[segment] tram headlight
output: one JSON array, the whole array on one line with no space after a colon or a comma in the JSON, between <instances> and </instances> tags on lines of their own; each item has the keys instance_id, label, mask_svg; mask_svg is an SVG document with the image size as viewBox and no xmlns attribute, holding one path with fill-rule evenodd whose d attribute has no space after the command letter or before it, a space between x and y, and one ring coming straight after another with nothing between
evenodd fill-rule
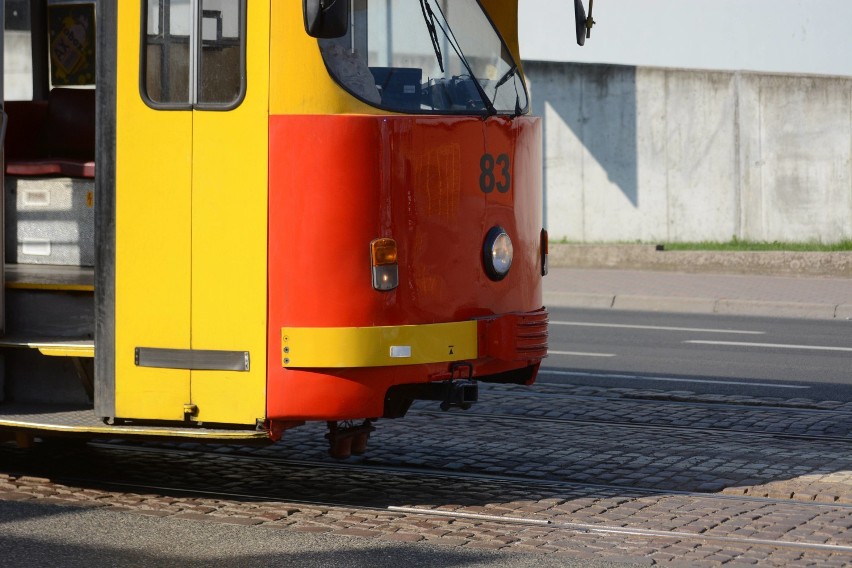
<instances>
[{"instance_id":1,"label":"tram headlight","mask_svg":"<svg viewBox=\"0 0 852 568\"><path fill-rule=\"evenodd\" d=\"M513 259L513 245L511 239L506 231L502 227L496 226L488 231L483 248L483 261L486 272L491 280L498 281L506 277L511 267Z\"/></svg>"},{"instance_id":2,"label":"tram headlight","mask_svg":"<svg viewBox=\"0 0 852 568\"><path fill-rule=\"evenodd\" d=\"M381 291L387 291L395 289L399 285L398 266L398 254L396 242L392 239L388 238L381 238L373 240L370 244L372 271L372 284L375 289Z\"/></svg>"}]
</instances>

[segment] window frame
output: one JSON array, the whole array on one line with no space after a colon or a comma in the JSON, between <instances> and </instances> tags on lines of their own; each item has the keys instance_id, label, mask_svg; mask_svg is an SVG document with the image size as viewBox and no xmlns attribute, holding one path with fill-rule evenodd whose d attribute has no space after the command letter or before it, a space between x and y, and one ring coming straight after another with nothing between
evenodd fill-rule
<instances>
[{"instance_id":1,"label":"window frame","mask_svg":"<svg viewBox=\"0 0 852 568\"><path fill-rule=\"evenodd\" d=\"M247 0L239 0L240 88L239 94L234 100L227 103L205 102L198 102L200 76L201 78L203 44L204 0L190 0L190 11L191 15L189 43L189 94L187 102L156 102L148 95L147 80L148 60L147 47L154 44L149 42L147 29L149 5L153 2L159 2L159 0L142 0L141 5L141 15L139 59L139 88L140 96L147 106L156 110L183 110L226 111L234 110L242 104L247 95Z\"/></svg>"}]
</instances>

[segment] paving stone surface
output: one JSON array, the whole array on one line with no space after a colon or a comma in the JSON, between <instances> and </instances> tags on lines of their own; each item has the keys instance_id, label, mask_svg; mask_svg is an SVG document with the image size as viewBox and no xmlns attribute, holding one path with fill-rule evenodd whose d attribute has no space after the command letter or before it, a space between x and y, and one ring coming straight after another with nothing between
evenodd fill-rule
<instances>
[{"instance_id":1,"label":"paving stone surface","mask_svg":"<svg viewBox=\"0 0 852 568\"><path fill-rule=\"evenodd\" d=\"M266 446L202 446L194 443L129 445L110 443L77 448L41 446L27 451L0 444L0 499L50 502L75 507L109 507L132 514L244 525L258 528L326 533L381 542L427 542L453 546L633 562L642 565L852 566L852 461L849 408L820 401L715 400L676 393L580 388L556 388L543 385L534 391L510 386L484 387L481 402L469 412L438 413L433 405L418 404L405 420L379 421L367 454L338 463L330 459L318 424L288 431L283 442ZM133 487L110 485L115 480Z\"/></svg>"}]
</instances>

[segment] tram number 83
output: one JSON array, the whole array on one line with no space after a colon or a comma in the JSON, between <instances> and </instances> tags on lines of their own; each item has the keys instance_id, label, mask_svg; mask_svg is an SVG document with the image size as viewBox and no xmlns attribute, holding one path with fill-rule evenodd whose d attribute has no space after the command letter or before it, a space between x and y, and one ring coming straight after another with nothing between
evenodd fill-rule
<instances>
[{"instance_id":1,"label":"tram number 83","mask_svg":"<svg viewBox=\"0 0 852 568\"><path fill-rule=\"evenodd\" d=\"M511 187L511 162L508 154L502 153L495 158L492 154L486 153L480 158L480 165L481 173L479 178L481 191L486 194L491 193L496 188L499 193L507 193Z\"/></svg>"}]
</instances>

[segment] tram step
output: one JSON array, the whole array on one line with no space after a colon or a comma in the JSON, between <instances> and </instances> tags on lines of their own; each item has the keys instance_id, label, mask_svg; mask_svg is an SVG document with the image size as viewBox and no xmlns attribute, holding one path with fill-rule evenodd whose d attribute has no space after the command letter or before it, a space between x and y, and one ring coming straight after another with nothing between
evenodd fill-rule
<instances>
[{"instance_id":1,"label":"tram step","mask_svg":"<svg viewBox=\"0 0 852 568\"><path fill-rule=\"evenodd\" d=\"M68 266L5 264L6 302L6 333L13 336L63 338L92 338L94 331L94 272L92 268Z\"/></svg>"},{"instance_id":2,"label":"tram step","mask_svg":"<svg viewBox=\"0 0 852 568\"><path fill-rule=\"evenodd\" d=\"M0 428L25 429L40 436L71 434L92 436L178 438L223 442L234 441L269 441L267 432L253 428L231 429L201 427L195 424L178 424L135 422L125 422L113 425L105 423L96 417L91 405L26 404L14 402L0 403Z\"/></svg>"},{"instance_id":3,"label":"tram step","mask_svg":"<svg viewBox=\"0 0 852 568\"><path fill-rule=\"evenodd\" d=\"M26 402L70 403L88 403L94 399L94 341L90 339L28 337L14 336L0 337L0 402L8 399Z\"/></svg>"},{"instance_id":4,"label":"tram step","mask_svg":"<svg viewBox=\"0 0 852 568\"><path fill-rule=\"evenodd\" d=\"M9 336L0 338L0 348L27 348L36 349L42 354L48 356L82 357L89 358L94 357L94 341L90 339L45 338L36 338L10 337Z\"/></svg>"},{"instance_id":5,"label":"tram step","mask_svg":"<svg viewBox=\"0 0 852 568\"><path fill-rule=\"evenodd\" d=\"M53 265L16 264L5 264L5 286L10 289L94 292L94 269L89 267Z\"/></svg>"},{"instance_id":6,"label":"tram step","mask_svg":"<svg viewBox=\"0 0 852 568\"><path fill-rule=\"evenodd\" d=\"M94 315L93 270L74 266L18 265L6 265L7 277L5 295L6 321L5 334L0 340L0 399L23 402L86 404L93 399Z\"/></svg>"}]
</instances>

